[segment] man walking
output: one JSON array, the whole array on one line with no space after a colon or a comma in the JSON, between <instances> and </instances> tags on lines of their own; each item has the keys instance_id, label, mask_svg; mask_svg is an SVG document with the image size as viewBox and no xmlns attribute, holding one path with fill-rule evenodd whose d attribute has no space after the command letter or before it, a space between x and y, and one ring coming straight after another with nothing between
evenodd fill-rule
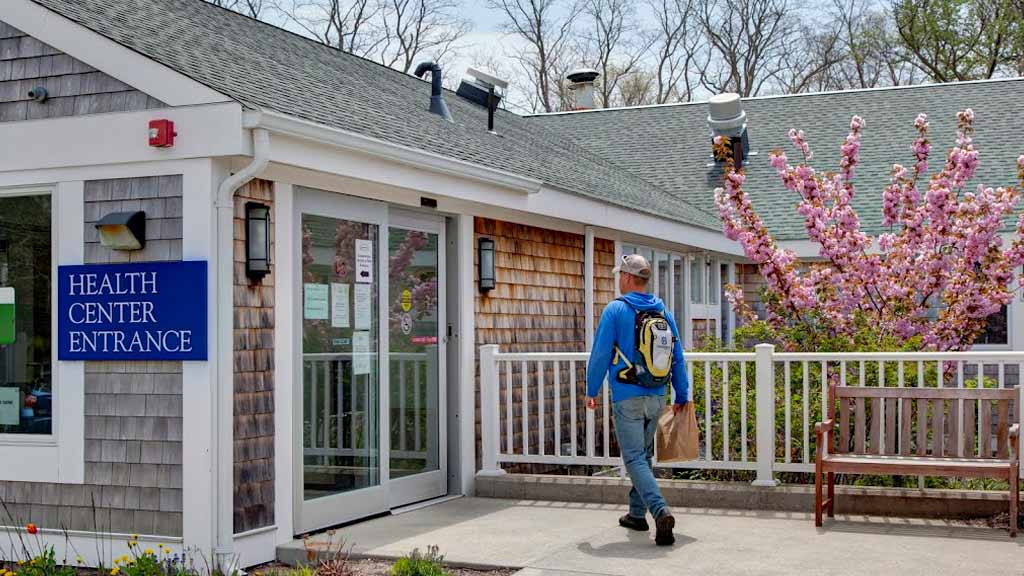
<instances>
[{"instance_id":1,"label":"man walking","mask_svg":"<svg viewBox=\"0 0 1024 576\"><path fill-rule=\"evenodd\" d=\"M656 524L656 544L662 546L673 545L675 520L660 493L653 471L652 462L657 421L665 406L664 394L670 381L675 393L674 411L678 412L687 401L689 385L678 328L661 300L646 290L652 271L644 256L624 255L614 271L619 274L618 283L622 296L608 304L600 319L588 364L587 383L587 409L596 409L599 391L607 374L611 389L614 425L623 460L633 486L629 494L629 513L619 519L620 526L639 531L649 531L645 513L650 512Z\"/></svg>"}]
</instances>

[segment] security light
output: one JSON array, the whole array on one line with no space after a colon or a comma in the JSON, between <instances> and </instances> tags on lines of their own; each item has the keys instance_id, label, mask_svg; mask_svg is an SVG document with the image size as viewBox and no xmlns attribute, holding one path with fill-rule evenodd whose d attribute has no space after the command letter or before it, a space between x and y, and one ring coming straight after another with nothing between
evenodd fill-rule
<instances>
[{"instance_id":1,"label":"security light","mask_svg":"<svg viewBox=\"0 0 1024 576\"><path fill-rule=\"evenodd\" d=\"M145 247L145 212L141 211L134 212L121 212L108 214L95 224L100 236L100 241L103 246L117 250L139 250Z\"/></svg>"},{"instance_id":2,"label":"security light","mask_svg":"<svg viewBox=\"0 0 1024 576\"><path fill-rule=\"evenodd\" d=\"M254 202L249 202L245 204L246 224L246 276L255 281L259 281L270 272L270 208L266 205Z\"/></svg>"}]
</instances>

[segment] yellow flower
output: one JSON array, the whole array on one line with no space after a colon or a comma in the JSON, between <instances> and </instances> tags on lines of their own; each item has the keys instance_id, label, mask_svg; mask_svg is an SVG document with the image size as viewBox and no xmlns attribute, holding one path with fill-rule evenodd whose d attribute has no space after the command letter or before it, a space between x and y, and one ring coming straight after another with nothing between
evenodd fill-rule
<instances>
[{"instance_id":1,"label":"yellow flower","mask_svg":"<svg viewBox=\"0 0 1024 576\"><path fill-rule=\"evenodd\" d=\"M153 549L149 548L148 548L144 550L144 554L147 555L153 555L155 554Z\"/></svg>"},{"instance_id":2,"label":"yellow flower","mask_svg":"<svg viewBox=\"0 0 1024 576\"><path fill-rule=\"evenodd\" d=\"M120 558L116 558L115 560L114 558L114 564L116 565L120 564L122 560Z\"/></svg>"},{"instance_id":3,"label":"yellow flower","mask_svg":"<svg viewBox=\"0 0 1024 576\"><path fill-rule=\"evenodd\" d=\"M110 572L111 576L117 576L120 572L120 568L118 567L114 567Z\"/></svg>"},{"instance_id":4,"label":"yellow flower","mask_svg":"<svg viewBox=\"0 0 1024 576\"><path fill-rule=\"evenodd\" d=\"M76 558L76 562L79 564L84 564L84 560L81 556L77 556Z\"/></svg>"}]
</instances>

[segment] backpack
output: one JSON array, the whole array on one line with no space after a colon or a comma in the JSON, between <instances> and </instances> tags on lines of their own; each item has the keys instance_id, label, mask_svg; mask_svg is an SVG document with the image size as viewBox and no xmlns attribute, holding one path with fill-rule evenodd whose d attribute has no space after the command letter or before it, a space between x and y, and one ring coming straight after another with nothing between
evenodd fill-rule
<instances>
[{"instance_id":1,"label":"backpack","mask_svg":"<svg viewBox=\"0 0 1024 576\"><path fill-rule=\"evenodd\" d=\"M614 349L616 354L614 362L621 358L627 366L616 375L620 382L639 385L650 388L665 386L670 380L676 339L669 323L662 311L650 310L635 310L634 328L635 362L615 344ZM628 304L624 299L618 298Z\"/></svg>"}]
</instances>

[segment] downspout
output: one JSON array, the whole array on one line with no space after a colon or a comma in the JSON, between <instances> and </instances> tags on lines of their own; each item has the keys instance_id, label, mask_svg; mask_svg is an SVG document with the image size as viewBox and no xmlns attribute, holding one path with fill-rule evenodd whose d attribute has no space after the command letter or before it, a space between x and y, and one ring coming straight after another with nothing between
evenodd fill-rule
<instances>
[{"instance_id":1,"label":"downspout","mask_svg":"<svg viewBox=\"0 0 1024 576\"><path fill-rule=\"evenodd\" d=\"M214 283L217 293L217 320L216 324L217 352L217 388L213 427L217 436L212 460L215 464L214 516L215 550L215 562L224 574L237 573L238 568L233 546L234 535L233 518L233 354L234 216L234 192L267 169L270 153L270 134L266 128L252 128L252 134L254 155L252 161L242 169L226 178L219 187L216 198L217 266Z\"/></svg>"}]
</instances>

